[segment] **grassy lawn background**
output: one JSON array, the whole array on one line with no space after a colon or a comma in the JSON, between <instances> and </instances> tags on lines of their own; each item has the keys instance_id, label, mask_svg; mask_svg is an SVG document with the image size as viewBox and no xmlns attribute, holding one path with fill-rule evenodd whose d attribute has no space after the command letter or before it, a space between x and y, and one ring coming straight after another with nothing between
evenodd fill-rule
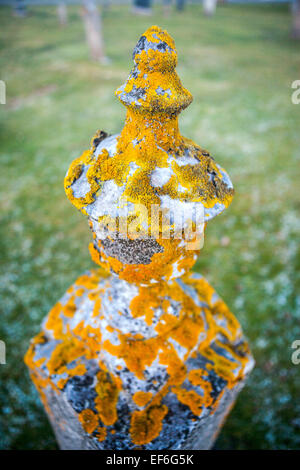
<instances>
[{"instance_id":1,"label":"grassy lawn background","mask_svg":"<svg viewBox=\"0 0 300 470\"><path fill-rule=\"evenodd\" d=\"M57 446L41 404L23 363L23 357L31 337L38 332L42 319L71 283L85 270L92 266L87 249L91 236L85 219L70 205L63 191L63 179L70 162L89 146L89 140L98 127L114 134L121 129L125 111L114 95L114 90L124 82L132 66L131 55L135 43L146 28L153 23L166 28L176 41L179 57L178 71L183 83L193 94L195 102L181 115L181 132L210 151L231 176L236 190L236 196L230 208L208 225L204 248L196 267L213 285L239 319L250 341L257 365L219 437L216 447L221 449L296 448L300 446L300 415L299 384L300 368L291 363L291 341L300 339L299 298L297 303L296 288L299 259L297 255L297 237L299 233L299 207L300 105L291 105L291 82L300 78L299 44L289 39L290 17L288 6L218 6L216 17L203 18L201 6L192 4L182 13L174 12L167 18L162 17L162 7L156 7L152 17L132 17L128 7L113 7L103 15L106 52L112 63L105 66L90 62L78 7L69 8L69 25L59 28L55 8L30 8L28 18L13 18L10 9L0 8L0 78L7 84L7 104L0 106L1 223L0 228L1 274L1 305L0 336L7 344L7 365L0 366L0 448L29 449L52 449Z\"/></svg>"}]
</instances>

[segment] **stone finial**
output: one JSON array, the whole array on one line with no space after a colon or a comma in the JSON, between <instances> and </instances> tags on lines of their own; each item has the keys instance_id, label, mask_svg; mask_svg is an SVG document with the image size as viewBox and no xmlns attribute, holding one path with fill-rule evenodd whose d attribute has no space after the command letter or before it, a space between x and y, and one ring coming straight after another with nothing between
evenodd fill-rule
<instances>
[{"instance_id":1,"label":"stone finial","mask_svg":"<svg viewBox=\"0 0 300 470\"><path fill-rule=\"evenodd\" d=\"M204 149L179 134L177 114L191 102L191 95L181 84L175 70L177 59L174 40L164 31L154 25L146 31L139 41L133 53L135 66L124 86L117 90L117 96L127 108L125 125L120 135L110 136L100 130L92 140L91 148L71 164L65 179L65 188L68 198L89 220L93 235L90 250L93 260L101 267L80 276L48 314L41 332L32 342L25 359L33 380L39 391L61 448L68 449L209 449L253 365L253 361L248 344L235 317L202 275L189 273L202 246L190 246L191 239L185 236L187 227L193 227L196 242L206 223L229 205L233 196L232 184L227 174ZM157 215L161 211L163 223Z\"/></svg>"}]
</instances>

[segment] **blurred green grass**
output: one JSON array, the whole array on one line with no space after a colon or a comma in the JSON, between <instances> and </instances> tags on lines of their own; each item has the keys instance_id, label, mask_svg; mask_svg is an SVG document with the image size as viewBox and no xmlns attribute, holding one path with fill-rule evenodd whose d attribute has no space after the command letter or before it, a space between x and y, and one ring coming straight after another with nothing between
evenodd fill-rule
<instances>
[{"instance_id":1,"label":"blurred green grass","mask_svg":"<svg viewBox=\"0 0 300 470\"><path fill-rule=\"evenodd\" d=\"M64 28L59 27L54 7L30 8L28 18L13 18L8 8L0 8L0 77L7 84L7 104L0 106L1 223L0 228L1 274L1 311L0 336L7 344L7 365L0 366L0 448L21 449L54 449L56 444L36 392L28 377L23 360L30 338L38 332L41 320L70 284L85 270L92 266L87 249L90 236L86 221L68 202L63 190L63 179L70 162L89 146L89 140L98 127L114 134L122 127L125 111L114 96L114 90L125 80L132 65L131 52L139 36L151 23L166 28L176 41L179 57L178 72L184 84L193 94L194 102L183 114L180 121L182 133L209 150L232 177L236 192L232 207L208 225L204 248L196 267L209 280L239 318L250 341L257 365L217 441L216 449L297 448L300 443L299 367L291 363L291 341L300 338L299 305L296 294L299 269L297 238L299 234L299 206L300 106L291 105L291 82L300 77L299 45L289 39L290 17L287 6L219 6L215 18L203 18L201 6L191 5L182 13L173 12L165 19L159 6L151 18L133 17L127 7L111 7L103 16L106 53L112 62L104 67L89 60L78 7L69 8L69 24Z\"/></svg>"}]
</instances>

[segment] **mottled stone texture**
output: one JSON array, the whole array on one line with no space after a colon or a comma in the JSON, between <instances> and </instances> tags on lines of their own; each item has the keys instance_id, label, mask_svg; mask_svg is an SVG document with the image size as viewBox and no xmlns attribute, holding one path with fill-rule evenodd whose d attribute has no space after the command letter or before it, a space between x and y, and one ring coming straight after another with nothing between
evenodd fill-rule
<instances>
[{"instance_id":1,"label":"mottled stone texture","mask_svg":"<svg viewBox=\"0 0 300 470\"><path fill-rule=\"evenodd\" d=\"M125 84L117 90L117 96L128 109L125 125L120 135L110 136L99 130L92 140L90 149L72 163L65 178L65 191L72 204L88 217L93 236L90 252L98 268L80 276L51 310L44 321L41 333L33 339L25 359L33 381L39 391L61 449L207 449L211 447L225 419L254 364L248 345L237 320L207 281L199 274L188 274L202 247L191 248L183 233L186 226L193 226L197 236L203 236L203 226L227 207L233 198L233 188L229 176L214 160L208 152L179 133L177 115L192 101L192 96L182 85L175 71L177 57L174 41L166 32L157 27L152 27L143 34L134 51L134 68ZM164 229L152 211L153 204L161 210L163 217L168 216ZM123 231L133 221L138 229L135 234ZM195 213L200 207L203 219L200 225ZM184 224L179 232L175 222L178 216ZM148 210L138 217L141 205Z\"/></svg>"},{"instance_id":2,"label":"mottled stone texture","mask_svg":"<svg viewBox=\"0 0 300 470\"><path fill-rule=\"evenodd\" d=\"M174 406L174 413L173 418L170 422L168 428L162 435L162 439L157 439L151 446L147 446L147 450L207 450L211 449L216 439L227 416L234 404L237 396L243 387L244 381L231 390L226 390L220 401L217 409L212 416L208 411L194 426L189 422L185 422L186 416L184 407ZM59 447L63 450L126 450L132 448L128 440L123 441L117 436L106 443L102 443L84 432L77 418L77 416L65 395L58 395L50 388L47 394L47 399L52 412L49 418L53 428ZM126 403L123 408L127 411ZM177 440L178 435L183 438Z\"/></svg>"}]
</instances>

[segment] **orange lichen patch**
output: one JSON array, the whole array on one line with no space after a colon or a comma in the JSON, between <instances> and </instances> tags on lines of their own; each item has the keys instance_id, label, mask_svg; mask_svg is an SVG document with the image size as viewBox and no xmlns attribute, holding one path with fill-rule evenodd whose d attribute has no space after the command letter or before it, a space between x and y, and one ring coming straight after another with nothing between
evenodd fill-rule
<instances>
[{"instance_id":1,"label":"orange lichen patch","mask_svg":"<svg viewBox=\"0 0 300 470\"><path fill-rule=\"evenodd\" d=\"M168 308L171 302L166 297L172 298L172 299L182 303L185 311L196 308L196 306L193 301L190 302L188 297L183 290L175 281L168 283L163 282L152 285L146 287L140 286L138 295L131 301L130 307L131 313L134 318L145 316L145 320L147 324L151 324L154 311L154 309L161 308L163 313L160 318L163 322L163 324L158 324L155 328L160 335L165 333L176 325L178 321L174 316L168 313Z\"/></svg>"},{"instance_id":2,"label":"orange lichen patch","mask_svg":"<svg viewBox=\"0 0 300 470\"><path fill-rule=\"evenodd\" d=\"M66 373L71 374L72 369L68 369L67 365L82 356L86 353L86 351L83 345L80 341L73 337L67 337L64 342L58 344L53 351L49 360L46 364L50 374L61 374Z\"/></svg>"},{"instance_id":3,"label":"orange lichen patch","mask_svg":"<svg viewBox=\"0 0 300 470\"><path fill-rule=\"evenodd\" d=\"M109 265L113 271L114 272L118 274L122 269L123 268L123 264L120 261L113 257L109 256L108 258L107 256L107 261Z\"/></svg>"},{"instance_id":4,"label":"orange lichen patch","mask_svg":"<svg viewBox=\"0 0 300 470\"><path fill-rule=\"evenodd\" d=\"M124 128L118 141L117 152L113 157L108 157L104 150L98 158L92 158L91 151L85 152L81 158L74 161L69 170L70 176L66 177L65 186L67 195L73 204L85 213L84 206L94 201L94 197L101 186L97 181L113 180L119 185L126 184L123 196L130 202L142 204L148 207L151 203L161 204L158 196L169 194L173 199L195 201L200 201L207 207L211 207L218 202L228 206L233 198L233 190L228 188L223 182L221 173L211 157L197 145L191 141L182 137L179 132L177 118L166 116L159 113L154 118L143 114L139 111L129 109L126 119ZM150 176L155 167L168 167L168 153L171 148L179 158L188 148L191 155L200 162L194 165L178 165L175 160L172 162L173 176L162 188L152 188ZM74 198L71 184L81 176L82 166L78 160L89 166L86 176L91 188L85 198ZM130 163L136 162L139 168L129 178ZM140 141L138 146L132 145L133 141ZM178 190L178 185L185 190ZM213 180L209 175L214 174ZM85 161L89 155L89 162Z\"/></svg>"},{"instance_id":5,"label":"orange lichen patch","mask_svg":"<svg viewBox=\"0 0 300 470\"><path fill-rule=\"evenodd\" d=\"M86 372L86 368L84 364L79 364L74 367L70 369L67 370L68 374L67 378L63 379L59 379L58 383L57 381L57 387L62 390L71 377L84 375Z\"/></svg>"},{"instance_id":6,"label":"orange lichen patch","mask_svg":"<svg viewBox=\"0 0 300 470\"><path fill-rule=\"evenodd\" d=\"M100 292L95 293L96 297L92 315L93 317L97 317L101 312L101 300L100 293L102 292L98 291Z\"/></svg>"},{"instance_id":7,"label":"orange lichen patch","mask_svg":"<svg viewBox=\"0 0 300 470\"><path fill-rule=\"evenodd\" d=\"M85 409L80 413L78 414L78 418L83 427L83 428L86 432L90 434L91 433L96 429L99 423L99 421L98 417L93 411L89 409Z\"/></svg>"},{"instance_id":8,"label":"orange lichen patch","mask_svg":"<svg viewBox=\"0 0 300 470\"><path fill-rule=\"evenodd\" d=\"M98 284L102 276L101 271L95 271L78 279L75 284L76 288L69 289L70 297L64 308L59 302L52 310L46 324L61 342L56 347L47 363L43 357L35 361L35 347L44 343L46 339L43 333L37 335L26 355L25 362L34 374L34 380L43 401L47 407L45 388L51 385L58 394L73 375L82 375L86 372L85 365L81 363L81 357L97 359L101 370L98 374L95 389L97 395L94 401L96 412L85 410L87 414L87 432L92 429L93 436L99 431L101 440L106 438L106 429L97 427L101 421L107 427L117 422L117 404L119 394L123 387L121 378L110 373L104 363L99 360L99 353L103 347L111 354L124 360L127 368L140 380L144 379L144 372L156 359L160 365L165 365L168 376L167 380L156 393L139 391L131 397L137 405L146 409L132 413L130 431L134 445L143 445L159 435L167 409L161 402L168 393L174 393L178 400L190 409L195 416L199 416L204 408L210 408L212 414L217 407L222 393L215 400L212 396L212 384L207 373L212 371L226 381L228 389L233 387L243 376L249 355L248 343L242 342L237 348L233 347L233 343L238 343L240 332L240 325L220 298L213 303L213 290L207 282L201 279L191 279L187 274L182 278L183 282L195 290L200 300L208 305L200 309L177 281L163 282L144 287L139 287L138 295L131 301L130 310L133 318L144 317L147 324L152 324L154 310L161 309L160 321L154 326L158 336L146 340L141 334L133 336L123 334L115 328L108 326L107 331L118 332L120 344L115 346L106 340L103 346L100 329L91 327L82 321L73 328L71 333L67 325L65 333L62 329L61 315L70 319L76 293L80 288L80 295L76 296L80 303L80 296L86 295L97 307L93 309L99 314L99 293L110 287L110 280L99 289ZM196 358L198 353L209 360L204 369L194 369L188 373L185 360L192 356ZM49 372L49 378L41 377L35 373L42 362ZM178 316L173 315L168 311L173 300L180 305ZM174 342L186 348L186 354L182 360L174 346ZM53 375L63 375L54 386ZM199 387L199 391L186 388L188 382L194 387ZM93 412L89 429L89 411ZM213 343L217 346L216 350L212 348ZM222 349L227 357L221 354Z\"/></svg>"},{"instance_id":9,"label":"orange lichen patch","mask_svg":"<svg viewBox=\"0 0 300 470\"><path fill-rule=\"evenodd\" d=\"M219 204L222 208L229 206L234 192L209 153L190 140L181 136L178 126L178 114L192 102L192 96L182 85L176 73L177 56L173 39L164 31L155 26L147 30L134 53L135 68L124 85L115 93L127 108L125 125L117 141L116 152L104 147L97 157L96 148L105 135L98 131L92 140L90 149L72 163L65 179L65 191L71 202L86 215L92 213L86 207L96 201L102 205L101 192L115 186L115 194L122 194L116 203L128 203L128 207L141 204L149 210L140 220L133 209L126 217L119 217L114 227L111 223L112 215L101 216L90 225L93 232L93 224L107 224L109 240L116 233L121 233L122 222L133 223L142 234L151 227L156 230L155 239L162 249L153 254L148 264L133 264L122 262L115 256L108 256L95 230L90 248L92 259L101 267L118 275L120 279L137 284L145 284L130 304L131 317L145 320L146 325L151 326L155 317L154 337L147 338L140 334L130 335L104 323L96 330L83 321L75 326L71 320L84 294L93 303L92 320L96 325L104 314L101 308L100 294L109 289L110 281L99 289L100 271L82 276L68 292L70 297L64 306L57 304L50 313L46 325L56 340L60 340L47 363L42 366L48 369L50 375L63 375L58 382L58 388L62 388L72 375L85 373L85 367L79 358L96 359L101 369L97 374L95 410L84 410L79 417L87 432L92 433L101 441L106 438L106 427L99 427L100 420L107 427L117 422L117 405L119 394L123 389L122 374L114 376L110 371L110 365L100 361L100 350L105 349L102 360L108 353L118 358L114 364L124 362L128 370L139 380L145 380L145 370L154 363L165 367L168 377L156 393L138 391L132 398L137 405L146 409L132 412L130 430L133 445L142 446L150 442L160 434L168 409L162 400L171 392L198 417L205 406L213 409L222 395L214 402L210 377L211 371L224 379L230 388L241 379L248 355L247 346L234 347L240 336L240 326L221 300L214 302L213 289L203 279L191 280L187 274L182 280L198 294L199 304L172 278L184 275L194 264L199 250L188 250L184 242L175 238L175 228L170 221L166 231L161 228L159 218L155 220L150 209L154 203L167 212L167 200L179 205L191 202L198 202L207 209ZM209 359L204 369L187 370L186 359L199 356ZM103 335L118 334L119 344L106 340L102 343L100 328L105 328ZM33 370L41 362L34 360L34 346L27 359ZM171 233L170 239L164 238L169 228ZM97 212L93 206L93 219ZM129 235L132 240L139 235ZM190 390L188 386L200 389Z\"/></svg>"},{"instance_id":10,"label":"orange lichen patch","mask_svg":"<svg viewBox=\"0 0 300 470\"><path fill-rule=\"evenodd\" d=\"M206 154L201 148L189 139L184 138L184 146L189 149L190 155L200 162L194 165L180 165L175 161L172 162L172 167L176 176L181 186L185 188L185 190L182 194L178 193L178 197L188 197L189 200L197 201L202 201L206 207L211 207L217 202L221 202L228 208L233 196L233 190L228 189L222 179L222 175L218 168L210 156ZM211 174L215 175L213 181L211 181Z\"/></svg>"},{"instance_id":11,"label":"orange lichen patch","mask_svg":"<svg viewBox=\"0 0 300 470\"><path fill-rule=\"evenodd\" d=\"M207 359L211 360L213 364L207 364L207 368L212 370L218 375L228 382L228 386L233 385L237 380L236 376L234 372L238 367L240 363L233 361L235 360L230 360L216 353L212 348L209 347L205 349L201 349L201 354L207 358Z\"/></svg>"},{"instance_id":12,"label":"orange lichen patch","mask_svg":"<svg viewBox=\"0 0 300 470\"><path fill-rule=\"evenodd\" d=\"M176 66L177 62L177 55L175 47L175 43L172 37L164 30L157 26L152 26L147 29L140 40L145 39L151 43L157 44L161 42L165 43L168 46L163 49L159 49L159 54L154 50L152 48L142 49L137 52L135 50L134 59L135 63L145 67L146 69L151 71L156 70L166 69L167 67L172 69Z\"/></svg>"},{"instance_id":13,"label":"orange lichen patch","mask_svg":"<svg viewBox=\"0 0 300 470\"><path fill-rule=\"evenodd\" d=\"M107 429L104 427L100 427L97 429L96 436L97 437L99 442L101 442L105 440L107 435ZM110 432L113 433L113 430Z\"/></svg>"},{"instance_id":14,"label":"orange lichen patch","mask_svg":"<svg viewBox=\"0 0 300 470\"><path fill-rule=\"evenodd\" d=\"M63 324L62 317L61 319L60 315L62 312L62 306L60 302L57 302L53 308L49 312L47 321L45 327L49 330L53 332L53 335L55 339L59 339L63 333Z\"/></svg>"},{"instance_id":15,"label":"orange lichen patch","mask_svg":"<svg viewBox=\"0 0 300 470\"><path fill-rule=\"evenodd\" d=\"M146 287L139 287L139 294L131 301L130 308L133 318L142 317L140 316L145 316L145 322L151 326L154 313L154 309L160 305L160 297L154 294L154 289L157 293L157 289L150 288Z\"/></svg>"},{"instance_id":16,"label":"orange lichen patch","mask_svg":"<svg viewBox=\"0 0 300 470\"><path fill-rule=\"evenodd\" d=\"M94 401L95 402L95 406L99 414L99 417L105 425L110 425L114 424L117 419L117 411L116 407L118 399L119 390L115 379L112 375L104 371L100 371L97 375L98 382L95 389L97 396Z\"/></svg>"},{"instance_id":17,"label":"orange lichen patch","mask_svg":"<svg viewBox=\"0 0 300 470\"><path fill-rule=\"evenodd\" d=\"M107 137L108 135L105 131L101 130L97 130L95 134L92 138L90 143L90 147L92 151L95 151L99 143Z\"/></svg>"},{"instance_id":18,"label":"orange lichen patch","mask_svg":"<svg viewBox=\"0 0 300 470\"><path fill-rule=\"evenodd\" d=\"M216 355L214 351L210 348L205 349L203 355L208 358L213 357L214 366L210 365L207 367L212 369L225 380L226 380L228 384L228 388L232 388L237 382L243 378L244 374L244 370L249 360L250 350L248 344L244 342L238 347L236 349L231 346L220 341L216 340L216 345L221 348L228 352L232 359L231 360L222 356Z\"/></svg>"},{"instance_id":19,"label":"orange lichen patch","mask_svg":"<svg viewBox=\"0 0 300 470\"><path fill-rule=\"evenodd\" d=\"M31 344L24 357L24 361L26 365L27 365L29 369L34 370L36 362L34 358L35 356L35 345L38 344L43 344L46 340L45 336L43 332L41 332L37 335L31 340Z\"/></svg>"},{"instance_id":20,"label":"orange lichen patch","mask_svg":"<svg viewBox=\"0 0 300 470\"><path fill-rule=\"evenodd\" d=\"M175 316L171 314L165 313L163 313L160 317L160 321L155 327L156 332L160 334L161 335L167 335L170 331L171 329L175 329L178 325L180 320Z\"/></svg>"},{"instance_id":21,"label":"orange lichen patch","mask_svg":"<svg viewBox=\"0 0 300 470\"><path fill-rule=\"evenodd\" d=\"M183 318L179 326L173 329L171 335L172 338L185 348L190 349L194 348L197 344L199 335L204 329L204 325L203 320L201 316L195 313L192 317L187 317Z\"/></svg>"},{"instance_id":22,"label":"orange lichen patch","mask_svg":"<svg viewBox=\"0 0 300 470\"><path fill-rule=\"evenodd\" d=\"M74 328L73 333L79 337L79 339L83 341L92 353L92 357L97 357L97 353L101 350L101 341L102 337L101 332L99 328L94 328L89 325L84 326L84 321L82 321Z\"/></svg>"},{"instance_id":23,"label":"orange lichen patch","mask_svg":"<svg viewBox=\"0 0 300 470\"><path fill-rule=\"evenodd\" d=\"M237 335L239 334L241 329L238 321L223 301L219 299L212 307L212 315L216 321L220 320L224 322L226 319L226 328L222 327L218 325L218 329L222 335L226 337L230 341L234 341L237 339Z\"/></svg>"},{"instance_id":24,"label":"orange lichen patch","mask_svg":"<svg viewBox=\"0 0 300 470\"><path fill-rule=\"evenodd\" d=\"M85 289L81 288L77 289L75 292L75 296L80 297L82 296L85 291Z\"/></svg>"},{"instance_id":25,"label":"orange lichen patch","mask_svg":"<svg viewBox=\"0 0 300 470\"><path fill-rule=\"evenodd\" d=\"M152 396L152 393L150 392L138 391L132 397L133 401L140 407L144 407L150 400Z\"/></svg>"},{"instance_id":26,"label":"orange lichen patch","mask_svg":"<svg viewBox=\"0 0 300 470\"><path fill-rule=\"evenodd\" d=\"M140 411L134 411L132 415L131 422L130 431L132 442L137 445L142 445L146 444L150 442L158 436L161 432L163 419L168 411L167 406L163 405L155 406L151 405L144 410Z\"/></svg>"},{"instance_id":27,"label":"orange lichen patch","mask_svg":"<svg viewBox=\"0 0 300 470\"><path fill-rule=\"evenodd\" d=\"M182 383L186 378L187 370L185 365L176 352L173 345L169 345L169 347L164 349L164 350L159 356L159 360L160 364L163 364L167 366L167 371L169 376L167 386L172 385L178 385Z\"/></svg>"},{"instance_id":28,"label":"orange lichen patch","mask_svg":"<svg viewBox=\"0 0 300 470\"><path fill-rule=\"evenodd\" d=\"M119 334L120 345L114 345L109 342L109 340L104 341L103 346L109 353L124 360L128 369L136 375L140 379L144 378L143 372L147 366L150 366L155 359L160 345L160 338L157 337L146 340L140 335L131 336Z\"/></svg>"},{"instance_id":29,"label":"orange lichen patch","mask_svg":"<svg viewBox=\"0 0 300 470\"><path fill-rule=\"evenodd\" d=\"M122 379L118 376L116 376L114 377L115 383L119 391L121 391L123 388L123 384Z\"/></svg>"},{"instance_id":30,"label":"orange lichen patch","mask_svg":"<svg viewBox=\"0 0 300 470\"><path fill-rule=\"evenodd\" d=\"M40 367L46 360L46 358L42 358L40 359L36 361L35 360L36 367Z\"/></svg>"},{"instance_id":31,"label":"orange lichen patch","mask_svg":"<svg viewBox=\"0 0 300 470\"><path fill-rule=\"evenodd\" d=\"M62 308L62 311L65 316L69 318L71 318L73 317L76 310L76 305L74 300L76 296L72 296L68 301Z\"/></svg>"},{"instance_id":32,"label":"orange lichen patch","mask_svg":"<svg viewBox=\"0 0 300 470\"><path fill-rule=\"evenodd\" d=\"M40 395L41 400L49 416L52 416L52 412L47 400L47 397L45 393L45 388L50 387L58 393L60 392L55 386L52 381L42 375L39 371L39 361L35 361L34 357L35 355L35 345L42 344L47 340L43 332L40 332L36 337L31 340L31 343L29 348L25 355L24 360L25 363L29 369L31 379L33 382Z\"/></svg>"}]
</instances>

